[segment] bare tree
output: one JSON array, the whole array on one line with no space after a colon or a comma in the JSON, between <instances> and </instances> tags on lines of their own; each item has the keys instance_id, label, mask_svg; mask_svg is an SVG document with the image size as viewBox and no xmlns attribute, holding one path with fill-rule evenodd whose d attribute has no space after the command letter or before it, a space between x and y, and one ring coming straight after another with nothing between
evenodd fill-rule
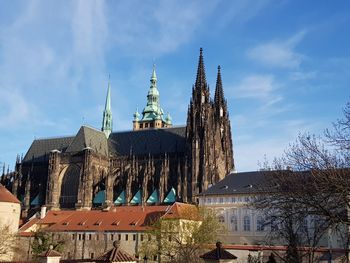
<instances>
[{"instance_id":1,"label":"bare tree","mask_svg":"<svg viewBox=\"0 0 350 263\"><path fill-rule=\"evenodd\" d=\"M264 168L274 171L266 174L267 179L261 187L263 194L254 201L253 206L266 213L267 221L270 225L275 222L278 227L273 227L270 235L283 240L288 246L285 260L289 262L301 262L302 257L308 254L311 263L313 259L313 251L319 244L321 239L325 236L329 228L343 234L345 247L349 248L350 205L350 102L344 108L344 117L333 123L332 129L326 130L324 138L308 134L300 134L295 143L290 146L282 157L275 159L272 165ZM298 248L302 246L307 246L311 249L306 252ZM306 224L309 228L305 231ZM309 223L305 224L308 219Z\"/></svg>"}]
</instances>

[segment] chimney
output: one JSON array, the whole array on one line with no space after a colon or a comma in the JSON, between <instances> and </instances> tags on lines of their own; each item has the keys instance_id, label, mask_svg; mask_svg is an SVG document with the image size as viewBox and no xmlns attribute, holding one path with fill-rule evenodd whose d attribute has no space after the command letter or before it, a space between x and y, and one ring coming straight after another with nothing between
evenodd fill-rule
<instances>
[{"instance_id":1,"label":"chimney","mask_svg":"<svg viewBox=\"0 0 350 263\"><path fill-rule=\"evenodd\" d=\"M41 208L40 219L43 219L46 215L47 207L46 206L42 206Z\"/></svg>"}]
</instances>

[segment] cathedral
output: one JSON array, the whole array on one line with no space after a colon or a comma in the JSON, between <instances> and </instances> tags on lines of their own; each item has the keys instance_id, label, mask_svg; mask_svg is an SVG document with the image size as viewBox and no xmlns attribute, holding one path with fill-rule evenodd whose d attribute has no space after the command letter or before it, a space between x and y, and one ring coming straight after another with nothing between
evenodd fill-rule
<instances>
[{"instance_id":1,"label":"cathedral","mask_svg":"<svg viewBox=\"0 0 350 263\"><path fill-rule=\"evenodd\" d=\"M233 151L229 116L221 78L220 65L218 69L214 98L210 98L209 87L207 83L202 49L200 49L197 73L188 109L186 125L179 127L172 127L172 120L169 113L165 114L160 105L160 95L157 85L156 71L154 66L147 96L147 104L140 114L137 110L133 115L132 130L124 132L113 132L112 106L109 83L108 87L101 131L87 126L82 126L74 136L39 139L34 140L24 158L17 158L15 171L9 176L3 173L1 181L22 201L24 214L33 208L44 205L50 210L69 209L89 210L95 207L107 207L111 205L151 205L178 201L191 203L196 201L197 195L226 176L234 167Z\"/></svg>"}]
</instances>

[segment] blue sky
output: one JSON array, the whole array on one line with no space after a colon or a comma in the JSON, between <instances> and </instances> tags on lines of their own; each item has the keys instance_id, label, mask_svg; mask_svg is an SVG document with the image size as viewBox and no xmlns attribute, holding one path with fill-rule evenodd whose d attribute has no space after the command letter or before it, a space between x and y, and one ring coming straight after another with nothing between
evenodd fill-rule
<instances>
[{"instance_id":1,"label":"blue sky","mask_svg":"<svg viewBox=\"0 0 350 263\"><path fill-rule=\"evenodd\" d=\"M280 155L299 133L306 131L319 134L342 114L342 108L349 99L350 91L350 1L245 0L175 1L8 1L0 0L0 165L7 162L13 170L16 154L25 153L34 138L74 135L83 123L100 129L109 73L111 77L114 131L132 129L132 113L138 107L141 111L145 104L153 63L156 64L161 103L164 110L170 112L175 125L185 124L187 109L195 76L200 46L204 48L204 58L209 86L214 91L217 65L221 64L224 90L228 102L233 136L235 163L238 171L257 170L259 161Z\"/></svg>"}]
</instances>

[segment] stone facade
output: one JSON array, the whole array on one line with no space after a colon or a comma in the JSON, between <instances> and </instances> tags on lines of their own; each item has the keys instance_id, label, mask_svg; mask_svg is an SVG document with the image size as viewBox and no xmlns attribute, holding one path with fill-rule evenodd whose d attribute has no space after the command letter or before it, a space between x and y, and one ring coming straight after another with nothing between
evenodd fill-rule
<instances>
[{"instance_id":1,"label":"stone facade","mask_svg":"<svg viewBox=\"0 0 350 263\"><path fill-rule=\"evenodd\" d=\"M110 98L110 85L107 92L106 108L103 115L103 126L101 131L85 126L81 127L76 135L68 137L35 140L32 144L25 157L17 160L16 170L11 179L4 175L2 180L23 203L25 212L36 206L45 205L52 209L70 208L74 209L90 209L94 206L107 205L114 202L123 195L124 204L129 204L136 193L140 192L141 199L138 203L146 203L152 193L157 193L157 203L162 203L169 192L174 190L176 194L176 200L186 202L195 202L195 195L207 189L208 185L213 184L222 179L234 168L233 152L230 123L227 105L223 92L220 68L218 70L214 100L210 98L209 89L206 79L203 56L201 48L199 59L197 75L188 109L186 126L165 128L150 127L140 130L135 129L135 118L133 123L135 131L121 132L111 132L112 117ZM159 96L155 100L152 96L157 95L155 71L151 79L151 97L149 92L148 100L154 100L159 107L157 112L163 117L162 111L159 105ZM169 115L162 120L161 127L171 126L171 119ZM99 203L96 199L100 191L104 192L103 204ZM157 122L160 118L156 116Z\"/></svg>"}]
</instances>

